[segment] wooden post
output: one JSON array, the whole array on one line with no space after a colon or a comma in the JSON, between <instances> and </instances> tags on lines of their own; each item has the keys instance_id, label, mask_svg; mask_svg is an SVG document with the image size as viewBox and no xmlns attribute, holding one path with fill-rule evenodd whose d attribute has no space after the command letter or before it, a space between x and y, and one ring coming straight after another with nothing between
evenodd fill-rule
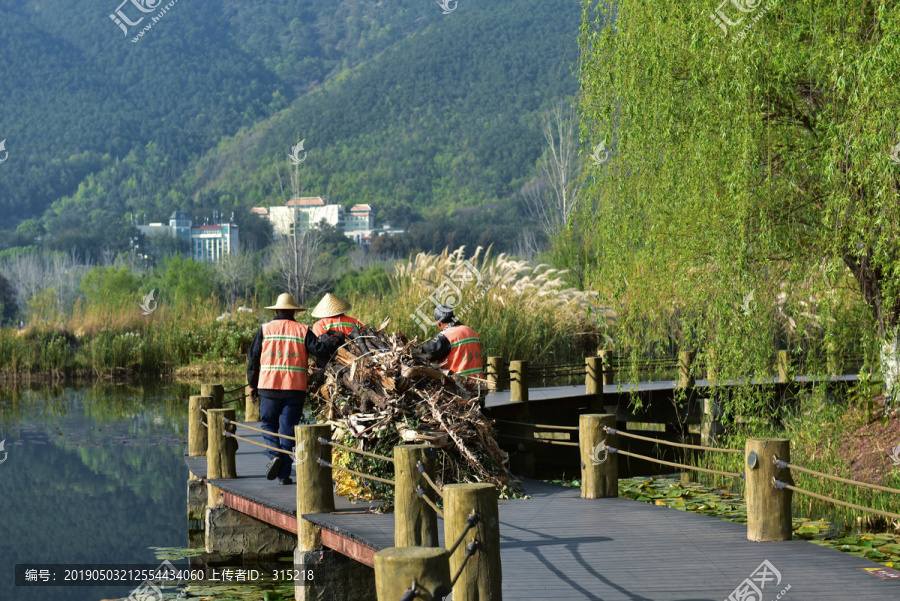
<instances>
[{"instance_id":1,"label":"wooden post","mask_svg":"<svg viewBox=\"0 0 900 601\"><path fill-rule=\"evenodd\" d=\"M790 375L790 359L789 352L785 350L781 350L777 352L777 370L779 383L787 383L791 381Z\"/></svg>"},{"instance_id":2,"label":"wooden post","mask_svg":"<svg viewBox=\"0 0 900 601\"><path fill-rule=\"evenodd\" d=\"M785 489L775 489L773 478L794 485L789 469L779 469L774 462L775 455L782 461L790 462L790 440L783 439L749 438L745 444L745 469L747 512L747 539L753 541L786 541L792 539L792 518L791 513L792 491Z\"/></svg>"},{"instance_id":3,"label":"wooden post","mask_svg":"<svg viewBox=\"0 0 900 601\"><path fill-rule=\"evenodd\" d=\"M260 403L258 399L254 399L251 395L251 388L248 384L245 388L245 422L260 422Z\"/></svg>"},{"instance_id":4,"label":"wooden post","mask_svg":"<svg viewBox=\"0 0 900 601\"><path fill-rule=\"evenodd\" d=\"M579 418L579 441L581 460L581 472L582 476L581 497L585 499L610 498L618 496L618 465L617 456L606 451L608 446L617 447L617 437L606 433L603 429L604 425L613 428L616 424L615 415L605 414L582 414Z\"/></svg>"},{"instance_id":5,"label":"wooden post","mask_svg":"<svg viewBox=\"0 0 900 601\"><path fill-rule=\"evenodd\" d=\"M603 371L602 360L600 357L586 357L585 360L586 371L585 394L602 394L603 390L602 385Z\"/></svg>"},{"instance_id":6,"label":"wooden post","mask_svg":"<svg viewBox=\"0 0 900 601\"><path fill-rule=\"evenodd\" d=\"M331 464L331 447L320 443L319 438L331 439L331 427L326 424L295 426L295 460L297 483L298 548L301 553L321 548L321 533L320 528L302 518L302 514L327 513L334 511L334 496L331 469L318 464L318 458Z\"/></svg>"},{"instance_id":7,"label":"wooden post","mask_svg":"<svg viewBox=\"0 0 900 601\"><path fill-rule=\"evenodd\" d=\"M695 380L691 372L691 368L693 361L694 353L690 351L679 351L678 356L679 376L677 384L678 388L689 388L694 386Z\"/></svg>"},{"instance_id":8,"label":"wooden post","mask_svg":"<svg viewBox=\"0 0 900 601\"><path fill-rule=\"evenodd\" d=\"M510 361L510 402L528 402L528 361Z\"/></svg>"},{"instance_id":9,"label":"wooden post","mask_svg":"<svg viewBox=\"0 0 900 601\"><path fill-rule=\"evenodd\" d=\"M451 575L448 561L449 555L447 550L443 548L405 547L390 547L375 553L374 562L376 593L378 601L400 601L410 587L414 584L418 593L414 598L418 601L441 601L450 594Z\"/></svg>"},{"instance_id":10,"label":"wooden post","mask_svg":"<svg viewBox=\"0 0 900 601\"><path fill-rule=\"evenodd\" d=\"M224 386L220 384L201 384L201 390L200 394L203 396L208 396L212 397L211 407L215 408L222 408L224 399Z\"/></svg>"},{"instance_id":11,"label":"wooden post","mask_svg":"<svg viewBox=\"0 0 900 601\"><path fill-rule=\"evenodd\" d=\"M453 601L498 601L502 599L501 585L502 579L500 557L500 539L498 505L498 491L493 485L484 483L448 484L443 488L444 500L444 533L445 545L452 546L468 528L467 520L474 509L479 518L476 526L466 532L463 541L450 557L450 573L455 576L466 557L466 549L472 540L477 540L477 551L468 560L453 590Z\"/></svg>"},{"instance_id":12,"label":"wooden post","mask_svg":"<svg viewBox=\"0 0 900 601\"><path fill-rule=\"evenodd\" d=\"M207 459L207 479L229 479L237 477L235 463L235 453L237 449L237 440L233 438L226 438L224 432L234 432L235 426L225 424L224 419L235 420L235 409L209 409L207 413L209 428Z\"/></svg>"},{"instance_id":13,"label":"wooden post","mask_svg":"<svg viewBox=\"0 0 900 601\"><path fill-rule=\"evenodd\" d=\"M612 366L613 356L613 351L609 350L598 350L598 356L600 357L602 365L603 381L603 386L615 384L615 372Z\"/></svg>"},{"instance_id":14,"label":"wooden post","mask_svg":"<svg viewBox=\"0 0 900 601\"><path fill-rule=\"evenodd\" d=\"M430 477L434 480L435 470L433 447L425 444L399 445L394 447L395 511L395 539L394 543L396 547L438 547L437 517L435 512L417 493L416 488L420 487L433 502L437 496L428 483L418 470L417 463L421 461ZM429 454L428 449L433 449Z\"/></svg>"},{"instance_id":15,"label":"wooden post","mask_svg":"<svg viewBox=\"0 0 900 601\"><path fill-rule=\"evenodd\" d=\"M715 397L703 399L704 407L703 422L701 426L701 446L714 446L719 437L725 432L721 422L721 417L723 413L721 404Z\"/></svg>"},{"instance_id":16,"label":"wooden post","mask_svg":"<svg viewBox=\"0 0 900 601\"><path fill-rule=\"evenodd\" d=\"M711 385L716 385L718 377L718 373L717 366L715 362L715 351L711 349L706 352L707 364L707 372L706 376Z\"/></svg>"},{"instance_id":17,"label":"wooden post","mask_svg":"<svg viewBox=\"0 0 900 601\"><path fill-rule=\"evenodd\" d=\"M503 358L498 356L488 357L488 372L489 388L491 391L504 390L507 388L507 379L504 373L505 371L505 362Z\"/></svg>"},{"instance_id":18,"label":"wooden post","mask_svg":"<svg viewBox=\"0 0 900 601\"><path fill-rule=\"evenodd\" d=\"M202 456L206 455L208 443L208 434L207 427L201 423L201 420L207 422L206 416L200 409L208 410L210 406L211 397L199 395L194 395L189 397L188 451L189 456Z\"/></svg>"},{"instance_id":19,"label":"wooden post","mask_svg":"<svg viewBox=\"0 0 900 601\"><path fill-rule=\"evenodd\" d=\"M833 341L829 341L826 346L827 350L826 361L827 368L829 376L837 376L842 374L843 368L840 354L838 351L837 344Z\"/></svg>"}]
</instances>

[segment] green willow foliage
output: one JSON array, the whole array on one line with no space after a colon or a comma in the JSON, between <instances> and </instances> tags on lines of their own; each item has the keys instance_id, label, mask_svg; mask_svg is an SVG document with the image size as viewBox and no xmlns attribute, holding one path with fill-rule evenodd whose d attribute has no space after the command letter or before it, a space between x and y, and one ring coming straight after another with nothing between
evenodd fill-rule
<instances>
[{"instance_id":1,"label":"green willow foliage","mask_svg":"<svg viewBox=\"0 0 900 601\"><path fill-rule=\"evenodd\" d=\"M598 165L588 160L586 202L580 220L594 267L587 276L620 310L617 341L626 354L681 350L712 351L719 377L770 376L776 349L790 349L806 373L829 371L824 354L871 352L895 335L900 311L898 271L900 257L898 180L900 166L890 160L897 141L900 99L900 5L863 0L769 2L737 2L750 12L741 13L731 4L720 5L729 20L738 24L726 33L710 17L717 8L717 0L619 0L584 0L580 39L582 140L588 149L605 140L610 159Z\"/></svg>"}]
</instances>

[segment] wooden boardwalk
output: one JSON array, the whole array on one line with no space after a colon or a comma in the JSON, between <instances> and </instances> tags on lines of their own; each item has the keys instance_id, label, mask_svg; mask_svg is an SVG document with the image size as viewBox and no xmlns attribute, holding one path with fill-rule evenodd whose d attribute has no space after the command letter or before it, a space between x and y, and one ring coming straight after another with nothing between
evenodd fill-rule
<instances>
[{"instance_id":1,"label":"wooden boardwalk","mask_svg":"<svg viewBox=\"0 0 900 601\"><path fill-rule=\"evenodd\" d=\"M635 383L623 381L620 388L620 384L603 385L603 395L627 394L633 392L643 393L673 391L677 388L677 381L661 380ZM538 401L568 398L581 396L585 394L585 387L583 383L578 385L546 387L529 389L529 401ZM494 407L509 404L510 390L489 392L485 397L486 407ZM696 379L695 388L701 389L710 388L714 386L724 386L735 385L734 381L713 382L705 379ZM852 383L858 381L858 375L854 374L833 376L826 379L831 382L841 382ZM793 379L795 384L807 384L813 382L815 378L808 376L798 376ZM779 385L778 379L774 377L762 380L754 380L753 384Z\"/></svg>"},{"instance_id":2,"label":"wooden boardwalk","mask_svg":"<svg viewBox=\"0 0 900 601\"><path fill-rule=\"evenodd\" d=\"M578 490L526 479L525 486L530 499L499 502L504 600L511 601L563 601L572 600L623 601L728 601L729 595L767 560L780 574L780 584L765 582L761 597L734 597L742 601L773 601L786 586L791 587L780 599L799 601L841 600L892 601L900 600L900 580L880 580L859 568L878 568L879 564L803 541L756 543L747 541L744 525L622 498L591 500L580 499ZM242 442L237 454L237 479L211 481L225 491L228 505L291 532L296 532L296 487L266 480L262 474L267 460L261 448ZM372 552L393 545L393 516L364 513L368 507L338 499L336 513L302 516L323 528L323 543L370 566ZM194 474L205 477L206 458L185 458ZM241 435L261 442L261 435L242 430Z\"/></svg>"}]
</instances>

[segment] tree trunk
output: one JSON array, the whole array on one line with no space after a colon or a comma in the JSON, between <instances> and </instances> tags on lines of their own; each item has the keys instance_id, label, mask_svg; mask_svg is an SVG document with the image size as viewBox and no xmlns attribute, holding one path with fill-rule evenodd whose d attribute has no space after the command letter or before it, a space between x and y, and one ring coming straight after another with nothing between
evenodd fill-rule
<instances>
[{"instance_id":1,"label":"tree trunk","mask_svg":"<svg viewBox=\"0 0 900 601\"><path fill-rule=\"evenodd\" d=\"M881 351L881 368L884 381L884 392L885 398L884 409L886 413L889 408L897 405L897 399L900 394L900 334L895 334L891 340L884 340Z\"/></svg>"},{"instance_id":2,"label":"tree trunk","mask_svg":"<svg viewBox=\"0 0 900 601\"><path fill-rule=\"evenodd\" d=\"M859 284L864 299L871 309L876 323L878 336L882 340L881 357L881 368L884 381L885 411L891 406L900 392L900 333L897 328L900 321L900 298L884 299L883 283L888 277L880 267L871 264L871 252L858 257L845 254L843 260L850 269Z\"/></svg>"}]
</instances>

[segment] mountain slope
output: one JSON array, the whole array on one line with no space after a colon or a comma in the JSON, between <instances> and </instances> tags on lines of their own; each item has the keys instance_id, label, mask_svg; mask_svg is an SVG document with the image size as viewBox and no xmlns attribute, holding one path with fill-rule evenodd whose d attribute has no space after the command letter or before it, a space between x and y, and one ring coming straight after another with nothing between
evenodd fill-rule
<instances>
[{"instance_id":1,"label":"mountain slope","mask_svg":"<svg viewBox=\"0 0 900 601\"><path fill-rule=\"evenodd\" d=\"M0 0L0 80L12 82L0 113L0 139L6 138L11 160L0 165L0 207L8 229L22 219L43 214L51 237L64 237L70 229L85 242L101 243L110 221L130 211L158 220L174 208L244 211L255 204L281 201L288 150L300 135L310 155L301 168L303 193L329 195L333 201L376 203L383 217L400 224L420 214L434 216L461 207L505 204L530 174L544 144L537 127L539 110L552 99L575 94L577 84L571 73L579 15L578 0L566 0L552 6L533 0L501 0L482 7L462 0L454 13L442 16L439 6L412 0L395 0L366 4L346 0L179 2L135 44L108 17L118 6L105 0L84 0L77 11L61 0L25 4ZM508 206L494 217L513 219Z\"/></svg>"}]
</instances>

